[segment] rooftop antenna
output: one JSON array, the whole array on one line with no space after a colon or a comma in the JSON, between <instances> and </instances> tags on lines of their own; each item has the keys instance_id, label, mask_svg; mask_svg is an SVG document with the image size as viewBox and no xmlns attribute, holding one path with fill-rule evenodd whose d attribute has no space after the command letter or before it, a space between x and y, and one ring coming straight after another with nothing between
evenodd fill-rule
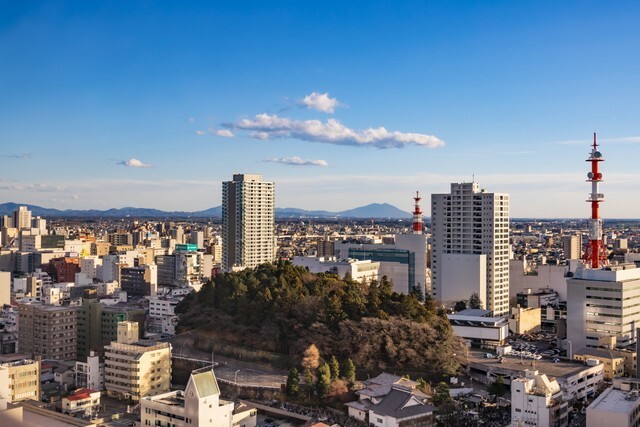
<instances>
[{"instance_id":1,"label":"rooftop antenna","mask_svg":"<svg viewBox=\"0 0 640 427\"><path fill-rule=\"evenodd\" d=\"M421 199L417 190L414 199L414 203L413 222L412 226L413 234L422 234L423 226L422 211L421 213L420 201Z\"/></svg>"}]
</instances>

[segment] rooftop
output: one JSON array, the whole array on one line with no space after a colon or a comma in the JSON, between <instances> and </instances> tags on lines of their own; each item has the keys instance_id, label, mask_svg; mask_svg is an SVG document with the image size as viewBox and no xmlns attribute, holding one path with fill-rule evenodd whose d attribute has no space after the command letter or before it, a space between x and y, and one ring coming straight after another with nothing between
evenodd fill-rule
<instances>
[{"instance_id":1,"label":"rooftop","mask_svg":"<svg viewBox=\"0 0 640 427\"><path fill-rule=\"evenodd\" d=\"M588 410L629 414L637 407L640 405L640 400L637 395L630 397L630 393L610 387L601 394L587 409Z\"/></svg>"}]
</instances>

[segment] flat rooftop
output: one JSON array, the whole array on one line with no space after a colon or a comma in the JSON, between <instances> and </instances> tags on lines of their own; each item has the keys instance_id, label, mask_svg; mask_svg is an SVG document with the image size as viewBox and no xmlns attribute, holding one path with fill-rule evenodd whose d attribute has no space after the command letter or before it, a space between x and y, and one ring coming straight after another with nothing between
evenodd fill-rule
<instances>
[{"instance_id":1,"label":"flat rooftop","mask_svg":"<svg viewBox=\"0 0 640 427\"><path fill-rule=\"evenodd\" d=\"M588 410L629 414L640 404L640 400L637 395L631 398L627 398L628 392L610 387L601 394L588 408Z\"/></svg>"},{"instance_id":2,"label":"flat rooftop","mask_svg":"<svg viewBox=\"0 0 640 427\"><path fill-rule=\"evenodd\" d=\"M555 363L548 359L534 360L531 359L507 356L503 358L503 363L499 363L498 358L487 359L483 357L484 352L475 354L469 353L469 361L472 365L481 365L490 368L494 371L501 370L519 371L523 373L527 369L537 369L540 373L545 374L549 377L560 378L564 378L573 376L584 370L593 367L585 365L581 362L576 362L562 361Z\"/></svg>"}]
</instances>

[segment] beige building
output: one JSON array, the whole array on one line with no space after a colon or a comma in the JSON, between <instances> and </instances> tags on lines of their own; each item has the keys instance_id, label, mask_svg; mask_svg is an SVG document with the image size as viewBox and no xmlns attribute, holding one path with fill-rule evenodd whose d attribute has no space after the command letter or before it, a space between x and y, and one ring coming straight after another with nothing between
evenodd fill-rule
<instances>
[{"instance_id":1,"label":"beige building","mask_svg":"<svg viewBox=\"0 0 640 427\"><path fill-rule=\"evenodd\" d=\"M141 426L171 425L173 427L202 427L206 426L217 427L255 427L257 422L256 410L241 404L236 406L233 402L221 399L220 392L213 370L209 367L193 371L184 392L180 390L141 399L140 403L141 411Z\"/></svg>"},{"instance_id":2,"label":"beige building","mask_svg":"<svg viewBox=\"0 0 640 427\"><path fill-rule=\"evenodd\" d=\"M619 355L620 352L615 352L611 350L603 349L590 349L584 348L574 353L573 358L576 360L582 361L586 363L593 363L589 360L596 360L604 366L604 379L611 380L614 378L623 376L625 372L625 358Z\"/></svg>"},{"instance_id":3,"label":"beige building","mask_svg":"<svg viewBox=\"0 0 640 427\"><path fill-rule=\"evenodd\" d=\"M11 360L4 363L0 363L0 410L6 409L6 404L26 400L40 400L40 362L36 360L11 358L5 357L5 360Z\"/></svg>"},{"instance_id":4,"label":"beige building","mask_svg":"<svg viewBox=\"0 0 640 427\"><path fill-rule=\"evenodd\" d=\"M564 254L566 259L581 259L582 248L581 245L581 235L567 235L561 237L563 248Z\"/></svg>"},{"instance_id":5,"label":"beige building","mask_svg":"<svg viewBox=\"0 0 640 427\"><path fill-rule=\"evenodd\" d=\"M27 303L18 305L19 321L19 341L20 351L24 353L43 356L41 358L60 360L75 360L77 349L77 315L75 307L45 305L38 303Z\"/></svg>"},{"instance_id":6,"label":"beige building","mask_svg":"<svg viewBox=\"0 0 640 427\"><path fill-rule=\"evenodd\" d=\"M119 322L118 327L118 340L105 347L105 387L108 396L120 399L129 399L137 401L146 396L152 396L168 392L170 388L171 374L171 345L167 343L161 343L153 341L143 340L138 341L138 328L136 322Z\"/></svg>"},{"instance_id":7,"label":"beige building","mask_svg":"<svg viewBox=\"0 0 640 427\"><path fill-rule=\"evenodd\" d=\"M523 334L540 331L541 325L541 308L531 308L511 307L511 315L509 319L509 327L510 331L516 334Z\"/></svg>"}]
</instances>

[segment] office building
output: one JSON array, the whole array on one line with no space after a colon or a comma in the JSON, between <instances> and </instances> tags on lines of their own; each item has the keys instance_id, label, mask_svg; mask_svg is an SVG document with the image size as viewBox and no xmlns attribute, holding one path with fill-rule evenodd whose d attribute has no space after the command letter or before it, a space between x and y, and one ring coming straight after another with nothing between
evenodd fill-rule
<instances>
[{"instance_id":1,"label":"office building","mask_svg":"<svg viewBox=\"0 0 640 427\"><path fill-rule=\"evenodd\" d=\"M452 183L450 194L432 194L432 240L431 244L432 256L432 297L444 303L452 303L463 300L468 300L472 293L478 293L486 308L493 311L495 316L507 315L509 307L509 194L489 193L481 190L477 182L470 183Z\"/></svg>"},{"instance_id":2,"label":"office building","mask_svg":"<svg viewBox=\"0 0 640 427\"><path fill-rule=\"evenodd\" d=\"M157 266L154 264L150 265L145 265L137 267L124 267L121 269L120 276L121 277L120 286L123 291L126 291L128 296L138 297L147 296L155 296L157 292Z\"/></svg>"},{"instance_id":3,"label":"office building","mask_svg":"<svg viewBox=\"0 0 640 427\"><path fill-rule=\"evenodd\" d=\"M636 325L640 324L640 311L634 309L640 302L640 269L631 263L612 266L601 269L593 269L582 266L576 270L572 277L567 278L567 343L571 350L577 350L583 348L613 348L630 344L637 341L636 330Z\"/></svg>"},{"instance_id":4,"label":"office building","mask_svg":"<svg viewBox=\"0 0 640 427\"><path fill-rule=\"evenodd\" d=\"M78 332L77 349L77 359L82 361L86 359L92 351L100 352L103 348L102 335L102 304L95 298L84 298L81 305L77 307L77 328ZM90 385L89 388L95 388Z\"/></svg>"},{"instance_id":5,"label":"office building","mask_svg":"<svg viewBox=\"0 0 640 427\"><path fill-rule=\"evenodd\" d=\"M26 206L19 206L17 210L13 212L13 226L19 230L26 229L30 229L31 227L32 214Z\"/></svg>"},{"instance_id":6,"label":"office building","mask_svg":"<svg viewBox=\"0 0 640 427\"><path fill-rule=\"evenodd\" d=\"M76 308L67 306L49 306L38 303L27 303L18 305L19 319L19 342L20 352L35 355L40 355L43 359L66 360L75 360L77 351L77 321Z\"/></svg>"},{"instance_id":7,"label":"office building","mask_svg":"<svg viewBox=\"0 0 640 427\"><path fill-rule=\"evenodd\" d=\"M274 217L275 207L275 186L273 182L264 182L261 175L234 174L232 181L223 182L222 189L222 222L223 251L222 268L227 272L235 269L252 268L260 264L273 262L275 257Z\"/></svg>"},{"instance_id":8,"label":"office building","mask_svg":"<svg viewBox=\"0 0 640 427\"><path fill-rule=\"evenodd\" d=\"M617 378L613 380L613 385L600 394L586 409L586 424L590 427L634 427L640 425L640 385L638 379L622 378Z\"/></svg>"},{"instance_id":9,"label":"office building","mask_svg":"<svg viewBox=\"0 0 640 427\"><path fill-rule=\"evenodd\" d=\"M568 426L568 404L563 398L561 388L557 380L548 378L546 374L540 374L537 370L530 371L526 369L524 377L511 380L511 415L512 425L528 425L540 427Z\"/></svg>"},{"instance_id":10,"label":"office building","mask_svg":"<svg viewBox=\"0 0 640 427\"><path fill-rule=\"evenodd\" d=\"M129 399L135 402L146 396L151 396L165 393L170 390L171 372L171 347L170 343L144 340L138 340L138 328L136 322L119 322L118 327L118 340L105 347L105 387L108 396L123 399Z\"/></svg>"}]
</instances>

